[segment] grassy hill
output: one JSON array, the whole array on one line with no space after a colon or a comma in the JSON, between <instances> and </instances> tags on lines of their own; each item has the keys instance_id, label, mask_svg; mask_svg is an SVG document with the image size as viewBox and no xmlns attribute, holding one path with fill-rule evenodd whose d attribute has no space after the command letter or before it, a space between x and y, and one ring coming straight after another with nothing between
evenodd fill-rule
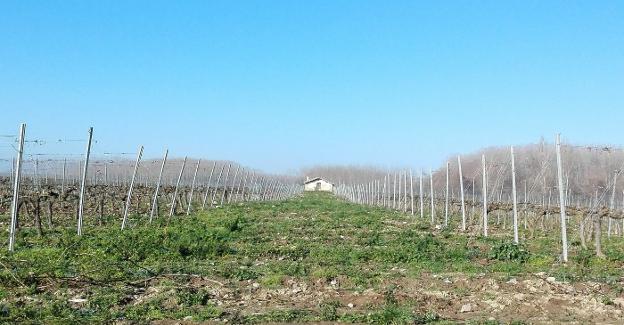
<instances>
[{"instance_id":1,"label":"grassy hill","mask_svg":"<svg viewBox=\"0 0 624 325\"><path fill-rule=\"evenodd\" d=\"M283 202L248 203L212 210L192 216L158 220L155 224L138 226L122 231L115 227L89 228L83 237L76 237L74 229L58 230L40 238L32 229L21 230L15 253L0 252L0 320L4 322L33 321L170 321L284 322L312 321L374 323L415 323L470 321L475 323L569 321L592 322L622 322L624 259L623 241L615 238L605 244L607 259L601 260L577 250L573 261L564 266L557 261L558 239L555 233L531 240L528 245L513 246L509 234L499 234L489 238L471 237L449 230L436 229L425 219L377 208L364 207L344 202L331 195L313 193Z\"/></svg>"}]
</instances>

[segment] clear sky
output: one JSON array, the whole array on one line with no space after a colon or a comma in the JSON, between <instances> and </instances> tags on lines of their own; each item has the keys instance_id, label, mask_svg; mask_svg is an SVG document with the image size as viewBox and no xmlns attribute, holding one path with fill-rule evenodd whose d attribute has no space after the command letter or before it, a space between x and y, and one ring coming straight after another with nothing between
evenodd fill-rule
<instances>
[{"instance_id":1,"label":"clear sky","mask_svg":"<svg viewBox=\"0 0 624 325\"><path fill-rule=\"evenodd\" d=\"M44 1L5 0L0 2L0 135L16 134L19 122L27 122L30 139L83 139L89 126L95 127L96 151L134 152L139 144L146 145L146 157L158 157L166 146L173 155L235 160L270 172L286 172L316 164L370 164L393 167L436 167L451 154L473 151L484 146L534 143L543 135L550 141L558 131L573 143L624 144L624 1L123 1ZM33 151L57 153L82 153L82 144L65 143L32 147ZM2 159L12 155L6 146L0 146Z\"/></svg>"}]
</instances>

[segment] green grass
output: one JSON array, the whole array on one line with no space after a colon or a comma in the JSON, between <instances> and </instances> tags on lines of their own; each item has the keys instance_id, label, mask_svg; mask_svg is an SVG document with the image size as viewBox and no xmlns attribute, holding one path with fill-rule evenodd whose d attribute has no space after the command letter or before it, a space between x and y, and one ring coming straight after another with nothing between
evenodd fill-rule
<instances>
[{"instance_id":1,"label":"green grass","mask_svg":"<svg viewBox=\"0 0 624 325\"><path fill-rule=\"evenodd\" d=\"M538 238L518 247L511 245L509 235L499 235L492 238L474 237L450 231L431 231L428 221L391 211L346 203L330 195L314 193L282 202L247 203L203 212L190 217L180 216L169 221L160 219L151 225L145 225L144 217L134 217L134 227L121 231L117 226L88 228L82 237L76 236L73 228L47 231L45 237L38 237L33 229L22 229L19 234L15 253L1 251L0 256L0 320L4 322L37 321L81 321L182 319L190 315L194 320L227 319L237 322L337 321L379 323L422 323L443 321L432 311L421 312L409 301L396 301L390 296L384 301L370 307L370 312L348 311L335 300L301 309L276 309L253 314L237 313L222 308L206 290L185 286L194 275L234 285L241 281L252 281L268 288L279 288L287 278L313 283L318 280L329 281L340 277L342 289L359 291L371 288L384 293L386 282L399 277L415 277L422 273L492 274L503 277L538 272L546 272L563 280L594 280L608 283L622 276L623 255L622 240L612 240L605 244L606 260L597 259L575 247L569 264L563 265L557 262L557 237L551 235ZM146 287L143 281L167 274L177 274L157 280L159 293L148 300L138 303L131 298ZM78 293L88 301L78 306L68 301ZM392 271L405 268L403 273Z\"/></svg>"}]
</instances>

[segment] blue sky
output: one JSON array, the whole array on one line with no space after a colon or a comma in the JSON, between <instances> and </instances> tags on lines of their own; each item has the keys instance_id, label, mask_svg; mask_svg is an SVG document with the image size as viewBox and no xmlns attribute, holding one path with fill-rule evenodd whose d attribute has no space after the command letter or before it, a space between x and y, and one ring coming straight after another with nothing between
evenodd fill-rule
<instances>
[{"instance_id":1,"label":"blue sky","mask_svg":"<svg viewBox=\"0 0 624 325\"><path fill-rule=\"evenodd\" d=\"M52 140L83 138L89 125L95 127L96 151L129 152L144 144L147 157L158 157L166 146L174 156L188 155L210 159L230 159L271 172L288 172L316 164L369 164L392 167L435 167L451 154L469 152L485 146L533 143L542 135L551 140L558 131L575 144L624 144L624 1L120 1L19 1L0 1L0 134L15 134L20 121L28 124L28 138L48 140L48 145L31 146L32 152L82 153L82 143L52 144ZM11 157L11 152L0 137L0 157Z\"/></svg>"}]
</instances>

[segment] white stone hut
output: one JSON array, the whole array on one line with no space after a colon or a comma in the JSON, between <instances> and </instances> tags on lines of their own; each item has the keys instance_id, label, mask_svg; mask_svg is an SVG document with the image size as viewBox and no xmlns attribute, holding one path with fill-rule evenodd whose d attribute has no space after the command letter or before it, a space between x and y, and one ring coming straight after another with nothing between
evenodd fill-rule
<instances>
[{"instance_id":1,"label":"white stone hut","mask_svg":"<svg viewBox=\"0 0 624 325\"><path fill-rule=\"evenodd\" d=\"M312 178L311 180L308 176L307 179L304 184L304 191L316 191L329 192L333 192L334 188L334 184L320 177Z\"/></svg>"}]
</instances>

